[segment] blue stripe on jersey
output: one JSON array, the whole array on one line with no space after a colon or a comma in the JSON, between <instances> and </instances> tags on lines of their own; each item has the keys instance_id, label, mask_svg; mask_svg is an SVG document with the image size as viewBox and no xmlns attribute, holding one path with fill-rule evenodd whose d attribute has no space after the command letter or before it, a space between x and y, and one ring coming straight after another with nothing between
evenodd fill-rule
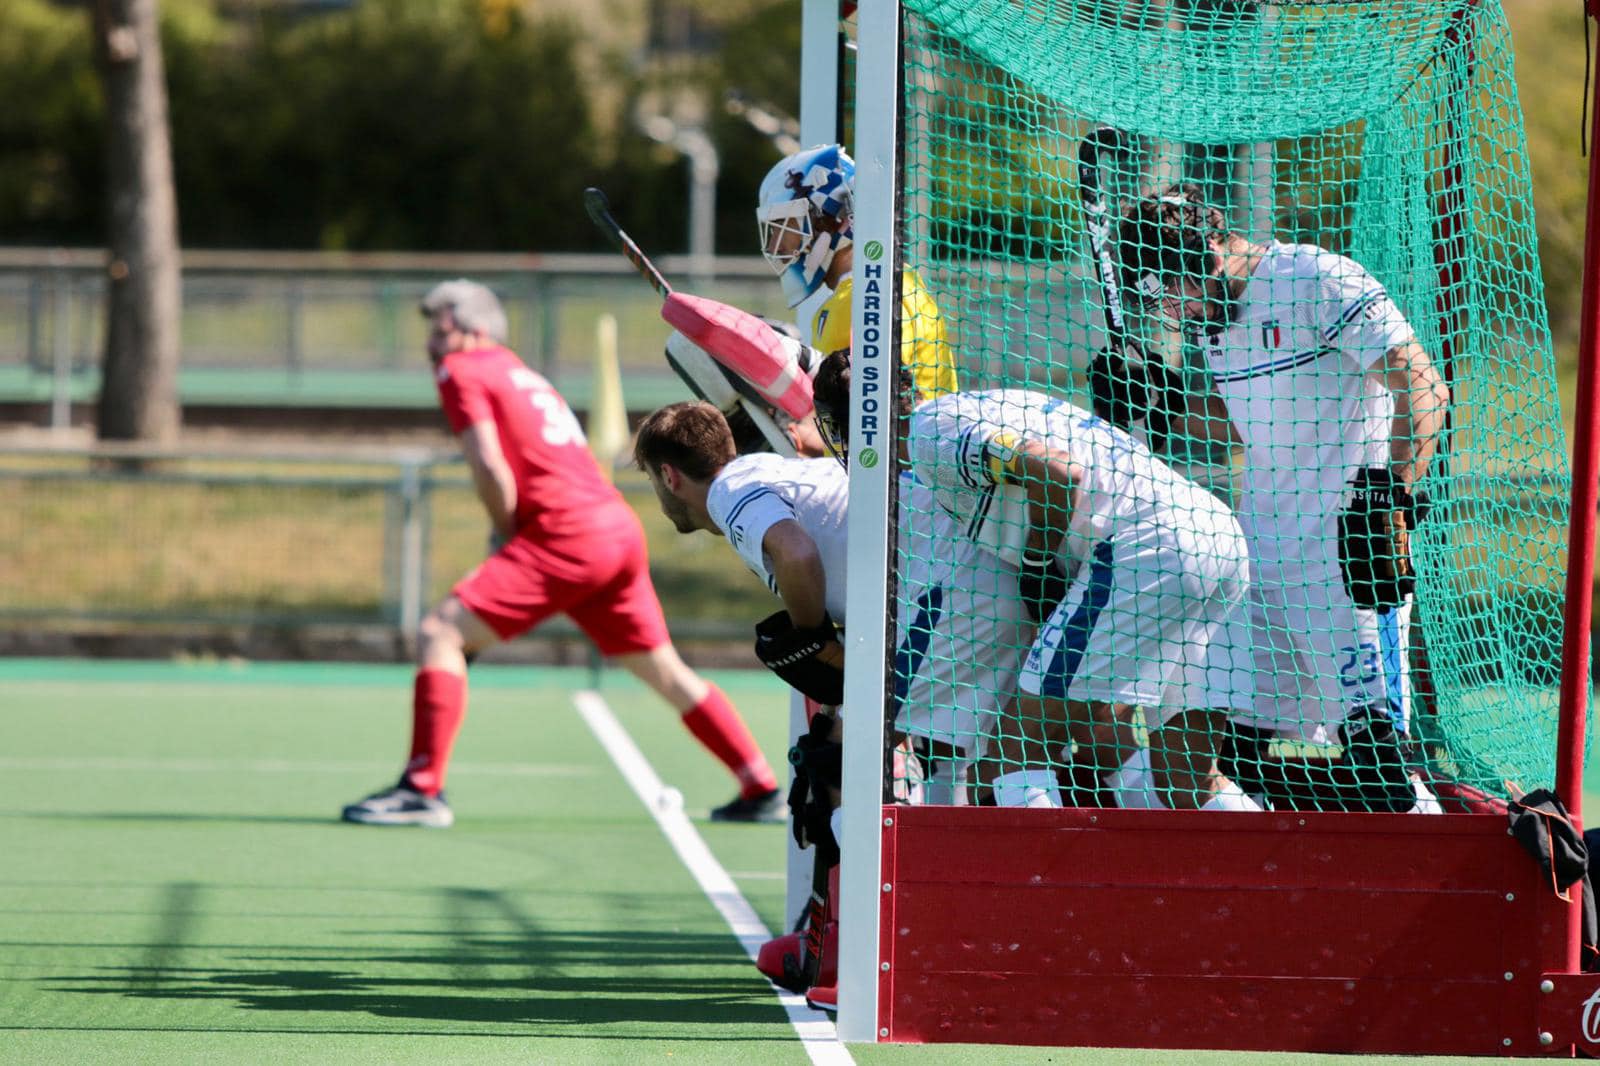
<instances>
[{"instance_id":1,"label":"blue stripe on jersey","mask_svg":"<svg viewBox=\"0 0 1600 1066\"><path fill-rule=\"evenodd\" d=\"M1399 629L1399 608L1377 612L1380 656L1380 667L1384 681L1389 717L1396 731L1403 735L1408 731L1407 711L1402 681L1404 664Z\"/></svg>"},{"instance_id":2,"label":"blue stripe on jersey","mask_svg":"<svg viewBox=\"0 0 1600 1066\"><path fill-rule=\"evenodd\" d=\"M1334 323L1324 331L1325 338L1330 341L1357 315L1386 295L1385 289L1380 288L1375 290L1370 290L1362 295L1345 309Z\"/></svg>"},{"instance_id":3,"label":"blue stripe on jersey","mask_svg":"<svg viewBox=\"0 0 1600 1066\"><path fill-rule=\"evenodd\" d=\"M1213 372L1213 380L1218 383L1223 383L1246 380L1252 378L1272 374L1307 364L1335 350L1326 346L1295 353L1277 360L1233 371Z\"/></svg>"},{"instance_id":4,"label":"blue stripe on jersey","mask_svg":"<svg viewBox=\"0 0 1600 1066\"><path fill-rule=\"evenodd\" d=\"M911 680L918 672L926 655L932 635L942 616L943 587L934 585L916 599L916 613L904 640L896 652L894 681L889 714L891 723L904 701Z\"/></svg>"},{"instance_id":5,"label":"blue stripe on jersey","mask_svg":"<svg viewBox=\"0 0 1600 1066\"><path fill-rule=\"evenodd\" d=\"M792 514L793 510L783 498L766 486L758 486L749 491L735 503L729 512L725 524L730 530L736 523L740 514L751 503L763 496L769 495L778 498Z\"/></svg>"},{"instance_id":6,"label":"blue stripe on jersey","mask_svg":"<svg viewBox=\"0 0 1600 1066\"><path fill-rule=\"evenodd\" d=\"M1065 624L1063 638L1042 678L1040 695L1048 698L1065 699L1070 683L1081 663L1090 636L1109 597L1113 582L1112 547L1110 540L1102 540L1094 549L1087 589L1078 606Z\"/></svg>"}]
</instances>

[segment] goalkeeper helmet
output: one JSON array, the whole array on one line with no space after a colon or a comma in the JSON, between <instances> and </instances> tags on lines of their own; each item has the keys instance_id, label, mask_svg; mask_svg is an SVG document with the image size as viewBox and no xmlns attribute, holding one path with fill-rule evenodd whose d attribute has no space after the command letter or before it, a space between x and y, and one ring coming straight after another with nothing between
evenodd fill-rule
<instances>
[{"instance_id":1,"label":"goalkeeper helmet","mask_svg":"<svg viewBox=\"0 0 1600 1066\"><path fill-rule=\"evenodd\" d=\"M763 255L779 276L789 307L796 307L819 288L836 253L852 242L854 162L841 146L835 144L813 147L790 155L773 167L760 186L756 211Z\"/></svg>"}]
</instances>

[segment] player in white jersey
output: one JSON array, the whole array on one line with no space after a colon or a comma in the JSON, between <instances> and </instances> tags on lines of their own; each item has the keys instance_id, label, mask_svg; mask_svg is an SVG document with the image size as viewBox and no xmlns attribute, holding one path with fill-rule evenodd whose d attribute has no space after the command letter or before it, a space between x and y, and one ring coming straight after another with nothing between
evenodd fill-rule
<instances>
[{"instance_id":1,"label":"player in white jersey","mask_svg":"<svg viewBox=\"0 0 1600 1066\"><path fill-rule=\"evenodd\" d=\"M939 506L931 489L915 477L902 450L898 493L896 559L897 612L893 720L896 731L919 739L920 753L929 766L923 794L926 803L965 804L968 769L993 731L997 713L1013 692L1021 659L1032 639L1033 629L1020 599L1015 566L985 552L964 537L950 516ZM831 452L843 461L849 421L850 351L842 348L824 359L814 380L818 424ZM910 369L901 368L900 415L907 419L917 390Z\"/></svg>"},{"instance_id":2,"label":"player in white jersey","mask_svg":"<svg viewBox=\"0 0 1600 1066\"><path fill-rule=\"evenodd\" d=\"M1143 707L1150 734L1150 765L1161 802L1173 807L1248 810L1260 808L1217 770L1216 748L1228 707L1209 689L1205 663L1209 639L1245 594L1249 568L1243 535L1226 505L1175 472L1130 435L1065 400L1023 389L954 394L920 405L912 415L909 448L913 469L972 542L1025 570L1076 574L1040 630L1022 670L1021 689L1039 701L1042 720L1020 714L999 737L997 760L1030 768L1006 771L993 780L997 803L1059 806L1053 773L1043 768L1063 726L1077 746L1076 756L1106 774L1106 784L1125 804L1137 762L1127 758L1132 716Z\"/></svg>"},{"instance_id":3,"label":"player in white jersey","mask_svg":"<svg viewBox=\"0 0 1600 1066\"><path fill-rule=\"evenodd\" d=\"M635 459L650 479L664 513L682 534L704 529L726 537L748 566L783 601L789 624L797 631L815 633L821 645L811 666L825 666L842 673L843 648L831 635L835 621L844 621L847 483L837 464L827 459L796 459L767 454L737 455L726 419L712 404L686 401L661 408L644 421L635 440ZM837 705L840 698L824 699L809 691L824 704Z\"/></svg>"},{"instance_id":4,"label":"player in white jersey","mask_svg":"<svg viewBox=\"0 0 1600 1066\"><path fill-rule=\"evenodd\" d=\"M1253 660L1253 688L1235 702L1250 708L1244 727L1324 741L1341 729L1348 762L1365 772L1368 794L1358 804L1391 810L1429 804L1407 772L1404 741L1409 725L1408 639L1412 608L1411 596L1371 597L1357 590L1341 560L1340 522L1372 483L1415 518L1411 494L1429 468L1450 399L1447 386L1384 286L1357 262L1315 246L1251 242L1228 229L1223 214L1202 201L1195 186L1180 185L1138 202L1120 222L1115 240L1123 287L1190 334L1204 351L1215 393L1195 401L1168 401L1188 435L1213 438L1219 428L1243 448L1238 515L1250 543L1255 570L1247 621L1242 615L1224 642Z\"/></svg>"}]
</instances>

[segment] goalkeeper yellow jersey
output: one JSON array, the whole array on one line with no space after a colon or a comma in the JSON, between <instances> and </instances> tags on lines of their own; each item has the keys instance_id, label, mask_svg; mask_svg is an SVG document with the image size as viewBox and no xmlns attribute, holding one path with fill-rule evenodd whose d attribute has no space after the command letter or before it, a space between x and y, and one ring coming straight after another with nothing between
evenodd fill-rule
<instances>
[{"instance_id":1,"label":"goalkeeper yellow jersey","mask_svg":"<svg viewBox=\"0 0 1600 1066\"><path fill-rule=\"evenodd\" d=\"M950 347L947 341L938 306L914 270L905 270L902 276L901 297L901 362L912 370L914 382L923 400L958 391L959 385ZM812 323L812 346L824 355L849 346L851 339L851 319L852 277L848 275L841 279L831 295L818 309Z\"/></svg>"}]
</instances>

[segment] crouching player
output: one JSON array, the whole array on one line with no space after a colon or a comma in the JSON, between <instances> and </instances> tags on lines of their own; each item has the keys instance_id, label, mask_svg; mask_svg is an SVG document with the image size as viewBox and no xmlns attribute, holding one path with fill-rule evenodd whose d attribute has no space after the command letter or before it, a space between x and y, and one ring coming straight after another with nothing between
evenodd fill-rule
<instances>
[{"instance_id":1,"label":"crouching player","mask_svg":"<svg viewBox=\"0 0 1600 1066\"><path fill-rule=\"evenodd\" d=\"M1259 806L1218 771L1216 757L1231 698L1208 691L1207 651L1212 635L1246 594L1249 564L1243 535L1230 510L1212 495L1181 476L1126 433L1067 401L1021 389L954 394L921 405L912 416L909 447L913 470L978 545L1020 564L1023 599L1051 607L1023 667L1020 689L1038 702L1037 713L1002 717L994 754L993 798L1003 806L1061 806L1061 796L1048 754L1065 732L1076 747L1074 761L1093 769L1123 805L1146 805L1142 752L1129 757L1135 709L1144 707L1149 734L1149 766L1160 803L1177 808L1260 810ZM1075 574L1063 597L1058 594L1069 571Z\"/></svg>"},{"instance_id":2,"label":"crouching player","mask_svg":"<svg viewBox=\"0 0 1600 1066\"><path fill-rule=\"evenodd\" d=\"M891 719L897 734L912 738L926 771L922 799L927 804L959 805L968 802L968 771L994 727L998 710L1014 690L1022 658L1034 633L1018 588L1016 567L969 541L910 468L904 429L918 393L909 369L902 366L896 404L901 449L896 561L897 629ZM841 349L824 358L813 382L819 432L842 464L847 453L851 378L850 350Z\"/></svg>"},{"instance_id":3,"label":"crouching player","mask_svg":"<svg viewBox=\"0 0 1600 1066\"><path fill-rule=\"evenodd\" d=\"M641 424L635 443L635 460L649 478L665 515L682 534L704 529L726 538L745 563L781 600L785 608L757 625L756 653L766 666L824 708L791 754L797 783L789 798L798 842L817 847L812 899L805 916L807 938L781 937L763 950L759 964L766 975L797 992L834 983L821 972L829 872L837 866L838 853L831 821L839 799L839 734L836 709L842 698L844 653L834 626L845 619L847 481L840 465L829 459L794 459L767 453L737 455L733 434L723 413L707 402L684 402L658 409Z\"/></svg>"}]
</instances>

